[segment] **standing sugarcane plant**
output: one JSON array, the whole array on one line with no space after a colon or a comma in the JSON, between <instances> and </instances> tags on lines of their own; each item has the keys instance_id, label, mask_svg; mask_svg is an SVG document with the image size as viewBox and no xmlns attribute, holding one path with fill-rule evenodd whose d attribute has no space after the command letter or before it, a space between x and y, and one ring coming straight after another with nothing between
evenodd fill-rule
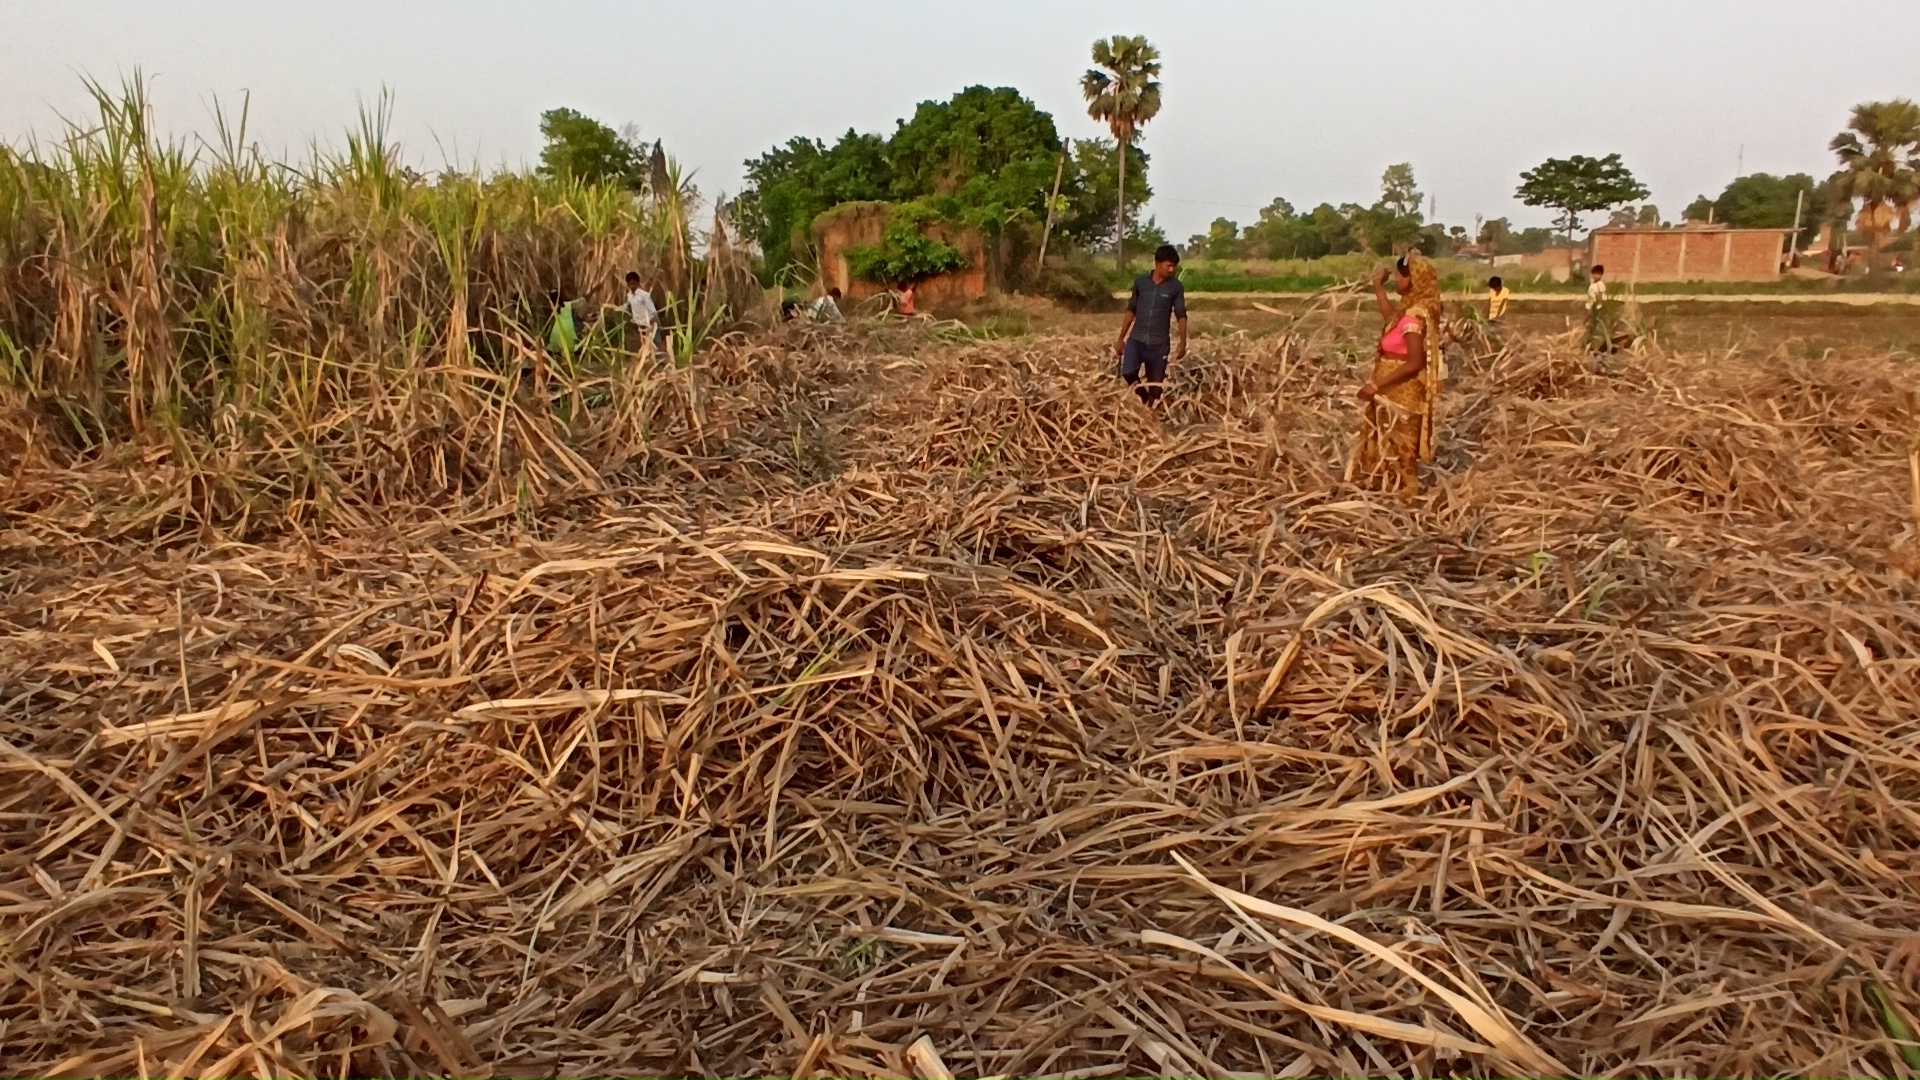
<instances>
[{"instance_id":1,"label":"standing sugarcane plant","mask_svg":"<svg viewBox=\"0 0 1920 1080\"><path fill-rule=\"evenodd\" d=\"M1126 270L1125 243L1127 230L1126 169L1131 146L1140 129L1156 116L1161 106L1160 53L1142 36L1114 36L1094 43L1091 57L1097 66L1084 73L1081 84L1090 117L1106 123L1117 142L1119 179L1115 244L1116 264L1121 273Z\"/></svg>"},{"instance_id":2,"label":"standing sugarcane plant","mask_svg":"<svg viewBox=\"0 0 1920 1080\"><path fill-rule=\"evenodd\" d=\"M215 141L195 144L158 136L139 76L117 91L89 82L99 113L48 140L0 147L0 390L57 431L62 453L99 454L129 442L151 461L168 460L177 490L160 504L191 519L244 525L270 509L297 523L403 501L546 499L556 488L592 488L598 469L641 453L649 433L683 421L649 390L617 400L608 384L645 371L604 319L623 270L644 267L673 294L676 361L686 361L757 295L719 226L701 256L687 216L698 195L665 152L648 156L642 176L587 179L570 172L445 170L430 178L415 171L389 133L390 98L368 107L338 153L319 148L299 163L270 159L249 139L247 109L215 110ZM542 300L558 291L584 315L578 341L551 357L537 326ZM551 399L522 380L556 362L565 383Z\"/></svg>"}]
</instances>

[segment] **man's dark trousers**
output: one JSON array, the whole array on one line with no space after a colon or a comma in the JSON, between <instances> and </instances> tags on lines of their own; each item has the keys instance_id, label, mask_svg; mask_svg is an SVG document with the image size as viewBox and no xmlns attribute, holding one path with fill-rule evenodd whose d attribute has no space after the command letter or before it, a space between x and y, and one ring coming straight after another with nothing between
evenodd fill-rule
<instances>
[{"instance_id":1,"label":"man's dark trousers","mask_svg":"<svg viewBox=\"0 0 1920 1080\"><path fill-rule=\"evenodd\" d=\"M1133 386L1143 402L1151 406L1158 402L1167 373L1170 343L1152 344L1130 337L1125 346L1120 371L1121 376L1128 384ZM1143 367L1146 377L1146 384L1140 383Z\"/></svg>"}]
</instances>

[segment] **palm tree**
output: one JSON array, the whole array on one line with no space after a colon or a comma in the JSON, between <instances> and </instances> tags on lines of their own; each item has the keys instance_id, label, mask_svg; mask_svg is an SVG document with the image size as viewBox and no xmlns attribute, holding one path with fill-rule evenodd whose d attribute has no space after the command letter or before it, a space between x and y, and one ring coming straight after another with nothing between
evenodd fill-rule
<instances>
[{"instance_id":1,"label":"palm tree","mask_svg":"<svg viewBox=\"0 0 1920 1080\"><path fill-rule=\"evenodd\" d=\"M1124 244L1126 229L1126 170L1130 147L1140 128L1157 116L1161 103L1159 76L1161 68L1159 51L1143 37L1117 35L1094 43L1091 57L1097 67L1088 70L1082 78L1082 91L1088 103L1089 117L1107 123L1117 143L1119 165L1118 220L1116 239L1116 262L1123 272L1126 267Z\"/></svg>"},{"instance_id":2,"label":"palm tree","mask_svg":"<svg viewBox=\"0 0 1920 1080\"><path fill-rule=\"evenodd\" d=\"M1920 176L1916 172L1916 155L1920 155L1920 106L1905 98L1882 102L1865 103L1854 107L1848 130L1837 135L1830 143L1842 166L1830 181L1838 195L1861 206L1854 225L1869 239L1869 269L1876 267L1880 246L1890 226L1897 224L1900 233L1911 227L1913 206L1920 200Z\"/></svg>"}]
</instances>

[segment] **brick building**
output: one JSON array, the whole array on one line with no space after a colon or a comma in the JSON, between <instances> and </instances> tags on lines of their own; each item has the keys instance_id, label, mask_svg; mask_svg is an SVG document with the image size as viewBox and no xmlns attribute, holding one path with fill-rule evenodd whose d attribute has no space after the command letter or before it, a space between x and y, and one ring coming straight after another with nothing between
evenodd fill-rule
<instances>
[{"instance_id":1,"label":"brick building","mask_svg":"<svg viewBox=\"0 0 1920 1080\"><path fill-rule=\"evenodd\" d=\"M1741 229L1718 227L1689 227L1681 228L1603 228L1592 232L1589 245L1589 265L1605 265L1608 277L1620 283L1706 281L1770 281L1780 279L1790 229Z\"/></svg>"}]
</instances>

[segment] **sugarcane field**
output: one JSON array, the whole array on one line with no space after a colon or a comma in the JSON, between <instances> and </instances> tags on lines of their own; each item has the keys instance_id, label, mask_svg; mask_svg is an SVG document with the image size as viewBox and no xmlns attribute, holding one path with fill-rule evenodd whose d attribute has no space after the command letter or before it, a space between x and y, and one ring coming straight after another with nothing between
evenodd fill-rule
<instances>
[{"instance_id":1,"label":"sugarcane field","mask_svg":"<svg viewBox=\"0 0 1920 1080\"><path fill-rule=\"evenodd\" d=\"M260 101L191 96L265 62L148 42L178 75L75 79L82 61L112 70L72 15L33 14L50 45L0 84L0 1075L34 1077L1920 1077L1920 109L1897 78L1820 99L1815 136L1777 160L1756 129L1719 197L1663 215L1640 167L1671 200L1682 181L1639 143L1603 132L1521 175L1490 158L1486 211L1423 155L1294 207L1262 181L1250 226L1200 204L1240 188L1178 186L1178 94L1206 91L1201 58L1153 10L1035 15L1060 87L975 86L963 55L939 61L936 90L875 67L868 95L777 120L803 132L748 160L681 156L662 96L631 107L640 127L547 105L523 163L442 165L404 96L373 96L299 150ZM1729 34L1763 50L1805 20L1769 8ZM220 36L319 20L233 8ZM476 33L541 34L530 15L474 14ZM1413 154L1390 126L1361 140L1380 167ZM1527 161L1563 149L1563 137L1509 130Z\"/></svg>"}]
</instances>

